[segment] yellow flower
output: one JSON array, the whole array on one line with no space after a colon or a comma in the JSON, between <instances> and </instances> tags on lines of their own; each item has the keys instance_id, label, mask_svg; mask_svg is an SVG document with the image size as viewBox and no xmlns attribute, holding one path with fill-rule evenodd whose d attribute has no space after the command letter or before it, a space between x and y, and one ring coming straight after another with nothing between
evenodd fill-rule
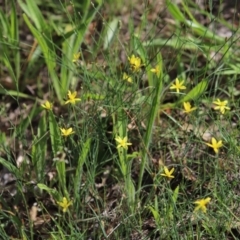
<instances>
[{"instance_id":1,"label":"yellow flower","mask_svg":"<svg viewBox=\"0 0 240 240\"><path fill-rule=\"evenodd\" d=\"M73 56L72 62L74 63L78 61L81 55L81 54L79 51L77 54L76 52Z\"/></svg>"},{"instance_id":2,"label":"yellow flower","mask_svg":"<svg viewBox=\"0 0 240 240\"><path fill-rule=\"evenodd\" d=\"M128 59L132 68L133 73L134 72L138 72L141 68L142 64L141 63L141 59L139 57L135 57L135 55L130 56L132 57L128 57Z\"/></svg>"},{"instance_id":3,"label":"yellow flower","mask_svg":"<svg viewBox=\"0 0 240 240\"><path fill-rule=\"evenodd\" d=\"M161 175L166 177L170 179L175 177L171 174L174 172L174 168L173 168L169 171L167 167L165 165L164 168L164 173L162 174Z\"/></svg>"},{"instance_id":4,"label":"yellow flower","mask_svg":"<svg viewBox=\"0 0 240 240\"><path fill-rule=\"evenodd\" d=\"M123 80L127 80L127 82L132 83L133 82L131 77L129 76L124 72L123 75Z\"/></svg>"},{"instance_id":5,"label":"yellow flower","mask_svg":"<svg viewBox=\"0 0 240 240\"><path fill-rule=\"evenodd\" d=\"M211 198L209 197L205 199L201 199L194 202L196 205L197 203L197 205L194 210L195 211L202 210L205 214L207 210L206 205L210 202Z\"/></svg>"},{"instance_id":6,"label":"yellow flower","mask_svg":"<svg viewBox=\"0 0 240 240\"><path fill-rule=\"evenodd\" d=\"M183 103L184 107L184 110L185 108L184 113L191 113L189 112L193 111L197 109L196 107L191 107L191 106L190 102L185 102Z\"/></svg>"},{"instance_id":7,"label":"yellow flower","mask_svg":"<svg viewBox=\"0 0 240 240\"><path fill-rule=\"evenodd\" d=\"M47 101L43 104L41 104L42 107L48 110L52 110L53 105L51 105L53 104L48 101Z\"/></svg>"},{"instance_id":8,"label":"yellow flower","mask_svg":"<svg viewBox=\"0 0 240 240\"><path fill-rule=\"evenodd\" d=\"M122 138L118 136L114 139L118 142L117 148L121 148L122 147L126 149L128 149L128 145L132 145L132 143L128 143L127 141L127 137Z\"/></svg>"},{"instance_id":9,"label":"yellow flower","mask_svg":"<svg viewBox=\"0 0 240 240\"><path fill-rule=\"evenodd\" d=\"M174 85L174 82L170 88L171 89L176 89L176 90L178 94L180 90L183 90L187 88L182 84L184 84L184 80L180 82L178 78L176 78L175 83Z\"/></svg>"},{"instance_id":10,"label":"yellow flower","mask_svg":"<svg viewBox=\"0 0 240 240\"><path fill-rule=\"evenodd\" d=\"M228 103L228 101L227 100L223 101L220 101L220 99L217 99L217 100L213 102L213 103L217 105L214 109L216 110L220 110L220 111L223 115L225 112L225 110L230 110L230 108L226 106Z\"/></svg>"},{"instance_id":11,"label":"yellow flower","mask_svg":"<svg viewBox=\"0 0 240 240\"><path fill-rule=\"evenodd\" d=\"M214 153L218 153L220 147L221 148L223 145L222 140L221 140L217 142L218 141L214 138L211 139L212 143L213 144L207 143L205 144L207 145L212 148L214 148L212 149L216 152Z\"/></svg>"},{"instance_id":12,"label":"yellow flower","mask_svg":"<svg viewBox=\"0 0 240 240\"><path fill-rule=\"evenodd\" d=\"M74 133L73 129L71 128L66 129L64 128L60 128L62 135L63 136L67 137L68 136Z\"/></svg>"},{"instance_id":13,"label":"yellow flower","mask_svg":"<svg viewBox=\"0 0 240 240\"><path fill-rule=\"evenodd\" d=\"M151 69L150 71L154 73L159 77L160 73L160 68L158 64L156 67Z\"/></svg>"},{"instance_id":14,"label":"yellow flower","mask_svg":"<svg viewBox=\"0 0 240 240\"><path fill-rule=\"evenodd\" d=\"M62 208L63 212L66 212L70 205L72 205L72 201L68 201L66 197L63 197L62 202L57 202L58 205L63 208L63 210Z\"/></svg>"},{"instance_id":15,"label":"yellow flower","mask_svg":"<svg viewBox=\"0 0 240 240\"><path fill-rule=\"evenodd\" d=\"M76 98L77 93L75 90L72 94L71 91L68 91L68 99L65 103L65 104L72 103L70 104L75 104L77 100L78 101L82 101L81 100L80 98Z\"/></svg>"}]
</instances>

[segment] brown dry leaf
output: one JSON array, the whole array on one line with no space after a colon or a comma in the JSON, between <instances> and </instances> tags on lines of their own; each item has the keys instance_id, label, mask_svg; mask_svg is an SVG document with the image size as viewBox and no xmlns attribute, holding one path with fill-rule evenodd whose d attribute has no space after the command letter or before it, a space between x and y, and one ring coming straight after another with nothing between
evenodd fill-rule
<instances>
[{"instance_id":1,"label":"brown dry leaf","mask_svg":"<svg viewBox=\"0 0 240 240\"><path fill-rule=\"evenodd\" d=\"M34 226L41 226L41 225L49 223L51 219L51 216L46 214L45 215L41 215L41 216L36 218L34 224Z\"/></svg>"},{"instance_id":2,"label":"brown dry leaf","mask_svg":"<svg viewBox=\"0 0 240 240\"><path fill-rule=\"evenodd\" d=\"M223 129L227 130L228 128L230 133L235 126L232 123L232 125L227 121L221 121L221 125L217 124L214 122L210 125L207 127L199 125L197 128L191 124L187 123L184 123L182 126L182 131L191 132L192 130L197 137L201 137L203 140L207 142L211 140L212 137L218 138L222 138L221 137L219 126Z\"/></svg>"},{"instance_id":3,"label":"brown dry leaf","mask_svg":"<svg viewBox=\"0 0 240 240\"><path fill-rule=\"evenodd\" d=\"M185 178L192 181L196 181L197 179L196 175L193 173L195 172L188 167L186 165L184 168L183 166L182 172L184 173L182 173L184 177Z\"/></svg>"},{"instance_id":4,"label":"brown dry leaf","mask_svg":"<svg viewBox=\"0 0 240 240\"><path fill-rule=\"evenodd\" d=\"M97 188L101 188L105 186L106 186L106 182L108 178L111 171L111 168L110 167L106 167L108 168L104 171L103 176L102 178L101 176L101 181L102 179L101 183L95 183L95 185Z\"/></svg>"},{"instance_id":5,"label":"brown dry leaf","mask_svg":"<svg viewBox=\"0 0 240 240\"><path fill-rule=\"evenodd\" d=\"M227 171L231 171L232 170L232 166L229 166L229 161L226 160L228 159L219 158L218 160L217 158L218 165L221 170Z\"/></svg>"},{"instance_id":6,"label":"brown dry leaf","mask_svg":"<svg viewBox=\"0 0 240 240\"><path fill-rule=\"evenodd\" d=\"M30 213L30 219L34 222L35 222L37 218L37 214L38 208L35 202L31 208Z\"/></svg>"}]
</instances>

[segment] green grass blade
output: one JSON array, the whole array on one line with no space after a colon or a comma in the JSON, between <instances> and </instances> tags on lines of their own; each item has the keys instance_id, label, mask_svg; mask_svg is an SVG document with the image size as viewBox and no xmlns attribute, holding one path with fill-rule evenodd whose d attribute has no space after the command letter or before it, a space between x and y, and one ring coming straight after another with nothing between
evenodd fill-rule
<instances>
[{"instance_id":1,"label":"green grass blade","mask_svg":"<svg viewBox=\"0 0 240 240\"><path fill-rule=\"evenodd\" d=\"M53 195L54 199L59 199L60 197L60 195L56 189L49 188L47 185L40 183L37 184L37 185L39 189L47 191L49 195Z\"/></svg>"},{"instance_id":2,"label":"green grass blade","mask_svg":"<svg viewBox=\"0 0 240 240\"><path fill-rule=\"evenodd\" d=\"M58 177L59 189L63 190L62 191L63 196L66 196L64 197L69 198L69 194L67 190L66 183L66 168L65 161L63 160L61 160L56 162L56 168L58 175L57 173Z\"/></svg>"},{"instance_id":3,"label":"green grass blade","mask_svg":"<svg viewBox=\"0 0 240 240\"><path fill-rule=\"evenodd\" d=\"M18 21L16 9L16 5L14 0L12 0L11 3L11 13L10 17L11 21L11 30L10 28L11 34L11 38L13 41L16 48L15 52L14 53L14 66L16 82L18 83L18 82L20 75L20 67L21 67L20 63L20 59L19 42L19 36L18 25ZM16 84L17 88L18 90L18 84Z\"/></svg>"},{"instance_id":4,"label":"green grass blade","mask_svg":"<svg viewBox=\"0 0 240 240\"><path fill-rule=\"evenodd\" d=\"M28 18L24 13L23 16L24 20L31 31L37 40L40 46L45 58L46 63L48 67L49 72L53 83L54 88L58 98L61 103L63 102L63 98L62 93L60 86L60 82L56 72L55 73L56 64L56 60L57 58L54 47L53 46L53 42L52 44L48 44L48 43L43 35L35 28L34 27Z\"/></svg>"},{"instance_id":5,"label":"green grass blade","mask_svg":"<svg viewBox=\"0 0 240 240\"><path fill-rule=\"evenodd\" d=\"M153 90L152 94L153 94L152 100L150 113L149 116L147 128L144 138L144 144L143 149L141 154L142 156L142 161L141 161L139 177L138 181L137 194L138 194L137 201L139 196L143 177L144 171L146 167L148 158L147 159L148 148L151 141L152 132L154 125L155 120L159 110L160 103L160 99L163 87L162 72L162 58L160 53L159 53L157 59L158 57L158 64L160 68L160 74L156 81L154 83Z\"/></svg>"},{"instance_id":6,"label":"green grass blade","mask_svg":"<svg viewBox=\"0 0 240 240\"><path fill-rule=\"evenodd\" d=\"M167 7L169 11L175 20L178 20L179 22L183 22L185 21L185 17L182 13L177 5L177 4L172 3L171 0L167 0L166 3L167 3Z\"/></svg>"},{"instance_id":7,"label":"green grass blade","mask_svg":"<svg viewBox=\"0 0 240 240\"><path fill-rule=\"evenodd\" d=\"M39 182L43 181L45 174L45 169L47 146L47 135L46 130L47 132L46 114L44 114L44 115L40 120L38 128L38 131L36 139L33 144L32 149L32 159L35 170L37 176L38 182Z\"/></svg>"},{"instance_id":8,"label":"green grass blade","mask_svg":"<svg viewBox=\"0 0 240 240\"><path fill-rule=\"evenodd\" d=\"M41 110L37 107L37 103L35 103L32 108L30 112L24 120L23 118L19 125L15 128L13 135L14 137L18 137L17 136L24 139L26 137L24 137L26 129L32 124L32 119L39 114Z\"/></svg>"},{"instance_id":9,"label":"green grass blade","mask_svg":"<svg viewBox=\"0 0 240 240\"><path fill-rule=\"evenodd\" d=\"M0 88L0 94L8 95L12 97L13 99L17 100L19 98L23 98L28 99L35 100L36 98L26 94L22 93L18 91L12 90L1 89L1 85Z\"/></svg>"},{"instance_id":10,"label":"green grass blade","mask_svg":"<svg viewBox=\"0 0 240 240\"><path fill-rule=\"evenodd\" d=\"M60 132L59 127L55 118L54 114L51 112L49 112L49 127L50 133L51 145L54 156L56 156L58 152L62 145Z\"/></svg>"},{"instance_id":11,"label":"green grass blade","mask_svg":"<svg viewBox=\"0 0 240 240\"><path fill-rule=\"evenodd\" d=\"M81 2L81 7L82 13L83 13L81 17L82 17L82 21L85 22L87 20L88 16L89 9L91 4L91 1L89 0L84 0L82 1Z\"/></svg>"},{"instance_id":12,"label":"green grass blade","mask_svg":"<svg viewBox=\"0 0 240 240\"><path fill-rule=\"evenodd\" d=\"M209 30L209 29L202 25L197 22L190 13L188 10L187 12L192 20L187 20L187 19L182 13L177 5L177 4L172 3L170 0L167 0L167 6L170 13L172 15L174 19L178 21L186 24L191 30L197 34L202 37L207 38L211 40L217 41L217 43L220 43L225 44L225 38L218 36L213 32ZM185 10L189 8L186 7L188 6L184 4Z\"/></svg>"},{"instance_id":13,"label":"green grass blade","mask_svg":"<svg viewBox=\"0 0 240 240\"><path fill-rule=\"evenodd\" d=\"M118 26L119 20L116 18L114 18L110 23L106 24L106 28L105 32L103 48L105 50L109 47L115 35L118 28Z\"/></svg>"},{"instance_id":14,"label":"green grass blade","mask_svg":"<svg viewBox=\"0 0 240 240\"><path fill-rule=\"evenodd\" d=\"M20 179L20 175L21 176L18 168L14 165L8 161L3 158L0 157L0 164L1 164L6 168L7 168L9 172L13 174L19 179Z\"/></svg>"},{"instance_id":15,"label":"green grass blade","mask_svg":"<svg viewBox=\"0 0 240 240\"><path fill-rule=\"evenodd\" d=\"M201 43L200 41L194 38L192 40L191 38L187 39L183 39L179 37L173 37L170 39L165 39L157 38L150 41L142 42L143 46L167 46L175 48L173 49L190 50L201 50L202 46L200 45Z\"/></svg>"},{"instance_id":16,"label":"green grass blade","mask_svg":"<svg viewBox=\"0 0 240 240\"><path fill-rule=\"evenodd\" d=\"M182 98L175 104L179 104L181 103L190 101L198 99L203 94L204 94L206 90L208 85L208 80L206 79L204 79L199 83L192 89Z\"/></svg>"},{"instance_id":17,"label":"green grass blade","mask_svg":"<svg viewBox=\"0 0 240 240\"><path fill-rule=\"evenodd\" d=\"M24 12L31 18L35 25L37 29L42 30L44 30L45 26L46 28L47 26L45 23L44 18L35 1L30 0L26 0L26 3L24 3L20 0L18 0L18 3Z\"/></svg>"},{"instance_id":18,"label":"green grass blade","mask_svg":"<svg viewBox=\"0 0 240 240\"><path fill-rule=\"evenodd\" d=\"M90 139L89 137L83 145L79 152L80 152L78 160L77 169L76 167L76 172L74 180L74 196L78 198L79 196L79 194L81 183L82 168L87 158L87 156L90 150L91 141L91 137Z\"/></svg>"},{"instance_id":19,"label":"green grass blade","mask_svg":"<svg viewBox=\"0 0 240 240\"><path fill-rule=\"evenodd\" d=\"M139 55L145 65L147 61L147 55L144 47L142 43L137 35L134 35L132 38L133 41L134 51L136 51L138 55Z\"/></svg>"},{"instance_id":20,"label":"green grass blade","mask_svg":"<svg viewBox=\"0 0 240 240\"><path fill-rule=\"evenodd\" d=\"M179 185L174 189L172 197L172 202L169 203L171 204L168 210L167 214L170 220L171 219L172 221L174 214L174 210L178 196L179 192Z\"/></svg>"}]
</instances>

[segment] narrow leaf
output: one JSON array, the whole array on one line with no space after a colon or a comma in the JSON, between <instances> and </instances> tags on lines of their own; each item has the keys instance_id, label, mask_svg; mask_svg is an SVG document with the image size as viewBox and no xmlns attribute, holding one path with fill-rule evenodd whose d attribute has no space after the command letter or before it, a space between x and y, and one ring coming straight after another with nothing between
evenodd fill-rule
<instances>
[{"instance_id":1,"label":"narrow leaf","mask_svg":"<svg viewBox=\"0 0 240 240\"><path fill-rule=\"evenodd\" d=\"M49 125L50 135L52 150L54 155L57 155L57 153L61 147L62 145L61 140L61 136L60 134L58 125L56 121L55 117L52 112L49 112Z\"/></svg>"},{"instance_id":2,"label":"narrow leaf","mask_svg":"<svg viewBox=\"0 0 240 240\"><path fill-rule=\"evenodd\" d=\"M112 40L114 36L115 35L118 28L118 21L120 21L116 18L115 18L108 24L106 24L106 31L104 39L104 44L103 49L105 50L109 47Z\"/></svg>"},{"instance_id":3,"label":"narrow leaf","mask_svg":"<svg viewBox=\"0 0 240 240\"><path fill-rule=\"evenodd\" d=\"M81 176L83 164L84 164L87 158L87 156L90 150L91 139L89 137L83 145L79 152L80 152L78 160L78 164L77 166L75 178L74 183L74 188L75 196L78 196L80 188L81 182Z\"/></svg>"},{"instance_id":4,"label":"narrow leaf","mask_svg":"<svg viewBox=\"0 0 240 240\"><path fill-rule=\"evenodd\" d=\"M17 178L20 178L20 173L18 168L14 165L8 161L0 157L0 164L2 164L6 169L7 167L8 171L15 175Z\"/></svg>"},{"instance_id":5,"label":"narrow leaf","mask_svg":"<svg viewBox=\"0 0 240 240\"><path fill-rule=\"evenodd\" d=\"M204 79L199 83L191 90L182 98L176 103L179 104L184 102L187 102L193 100L195 100L201 96L205 91L208 85L208 80L206 79Z\"/></svg>"},{"instance_id":6,"label":"narrow leaf","mask_svg":"<svg viewBox=\"0 0 240 240\"><path fill-rule=\"evenodd\" d=\"M59 197L60 197L58 192L57 191L57 190L50 188L44 184L40 183L36 185L38 186L38 188L42 190L44 190L48 192L48 194L53 195L55 199L59 199Z\"/></svg>"}]
</instances>

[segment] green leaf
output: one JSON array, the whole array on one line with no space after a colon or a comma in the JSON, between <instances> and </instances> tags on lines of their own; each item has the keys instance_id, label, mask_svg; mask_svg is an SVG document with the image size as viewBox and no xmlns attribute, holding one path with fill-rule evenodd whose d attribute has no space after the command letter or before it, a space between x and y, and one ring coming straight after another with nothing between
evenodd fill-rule
<instances>
[{"instance_id":1,"label":"green leaf","mask_svg":"<svg viewBox=\"0 0 240 240\"><path fill-rule=\"evenodd\" d=\"M145 48L137 35L133 35L133 39L134 51L136 51L141 58L144 64L146 64L147 58L147 56Z\"/></svg>"},{"instance_id":2,"label":"green leaf","mask_svg":"<svg viewBox=\"0 0 240 240\"><path fill-rule=\"evenodd\" d=\"M24 3L20 0L18 0L18 2L24 12L31 18L35 25L36 25L37 29L42 30L47 26L44 20L44 18L35 1L30 0L26 0L26 3Z\"/></svg>"},{"instance_id":3,"label":"green leaf","mask_svg":"<svg viewBox=\"0 0 240 240\"><path fill-rule=\"evenodd\" d=\"M90 100L88 99L97 100L103 100L107 97L104 95L92 93L83 93L81 98L84 100Z\"/></svg>"},{"instance_id":4,"label":"green leaf","mask_svg":"<svg viewBox=\"0 0 240 240\"><path fill-rule=\"evenodd\" d=\"M7 167L8 171L15 175L19 180L20 176L20 173L18 168L14 165L8 161L0 157L0 164L2 164L6 169Z\"/></svg>"},{"instance_id":5,"label":"green leaf","mask_svg":"<svg viewBox=\"0 0 240 240\"><path fill-rule=\"evenodd\" d=\"M49 111L49 127L50 133L51 145L53 153L56 157L58 150L61 149L62 144L61 139L60 131L57 123L55 117L51 111Z\"/></svg>"},{"instance_id":6,"label":"green leaf","mask_svg":"<svg viewBox=\"0 0 240 240\"><path fill-rule=\"evenodd\" d=\"M137 202L139 196L144 172L147 166L148 160L148 148L152 139L152 133L154 126L155 121L158 116L159 109L160 105L162 92L163 88L163 85L162 72L159 77L158 76L156 81L152 81L152 92L153 96L151 98L151 107L147 123L147 128L146 132L144 136L144 146L142 149L141 154L142 156L140 168L140 172L138 180L137 194L138 194L137 198ZM162 57L160 53L159 53L157 57L158 61L158 64L161 70L162 69Z\"/></svg>"},{"instance_id":7,"label":"green leaf","mask_svg":"<svg viewBox=\"0 0 240 240\"><path fill-rule=\"evenodd\" d=\"M155 221L159 226L160 220L160 216L159 211L155 209L151 206L148 206L148 208L151 212L153 215Z\"/></svg>"},{"instance_id":8,"label":"green leaf","mask_svg":"<svg viewBox=\"0 0 240 240\"><path fill-rule=\"evenodd\" d=\"M74 191L76 197L77 195L78 197L81 184L81 176L83 164L84 164L87 158L87 156L90 150L91 138L88 138L84 144L83 145L79 152L80 152L78 160L78 163L75 176L74 185Z\"/></svg>"},{"instance_id":9,"label":"green leaf","mask_svg":"<svg viewBox=\"0 0 240 240\"><path fill-rule=\"evenodd\" d=\"M112 114L114 126L114 131L115 137L118 136L122 138L126 137L127 135L127 118L126 113L122 107L120 107L117 112L116 114ZM118 148L118 152L119 160L121 171L124 177L128 176L127 175L127 171L126 154L126 149Z\"/></svg>"},{"instance_id":10,"label":"green leaf","mask_svg":"<svg viewBox=\"0 0 240 240\"><path fill-rule=\"evenodd\" d=\"M91 0L83 0L85 1L81 1L81 9L83 13L83 17L82 15L83 21L87 21L86 20L90 6L91 2Z\"/></svg>"},{"instance_id":11,"label":"green leaf","mask_svg":"<svg viewBox=\"0 0 240 240\"><path fill-rule=\"evenodd\" d=\"M225 43L225 38L219 36L215 33L209 30L209 28L207 28L204 26L200 24L194 19L189 10L187 7L187 5L183 4L185 12L188 14L188 17L185 17L182 13L177 4L172 3L170 0L167 0L167 6L169 11L174 18L180 22L182 22L186 24L191 30L200 36L203 37L207 38L211 40L215 40L214 44L216 44L216 40L219 43ZM188 20L189 17L192 20Z\"/></svg>"},{"instance_id":12,"label":"green leaf","mask_svg":"<svg viewBox=\"0 0 240 240\"><path fill-rule=\"evenodd\" d=\"M24 120L23 118L19 125L15 128L14 134L15 138L17 136L23 136L25 135L25 131L29 126L30 124L31 126L32 120L32 119L40 113L41 109L37 107L37 103L35 103L32 108L30 112Z\"/></svg>"},{"instance_id":13,"label":"green leaf","mask_svg":"<svg viewBox=\"0 0 240 240\"><path fill-rule=\"evenodd\" d=\"M57 161L56 165L56 169L58 174L59 185L59 189L61 189L64 196L67 196L65 197L69 198L69 196L66 186L66 167L64 159L60 160L62 161Z\"/></svg>"},{"instance_id":14,"label":"green leaf","mask_svg":"<svg viewBox=\"0 0 240 240\"><path fill-rule=\"evenodd\" d=\"M104 44L103 49L105 50L109 47L112 40L115 35L118 28L118 24L119 20L116 18L114 18L110 23L106 24L106 30L105 30L106 32L104 38Z\"/></svg>"},{"instance_id":15,"label":"green leaf","mask_svg":"<svg viewBox=\"0 0 240 240\"><path fill-rule=\"evenodd\" d=\"M170 13L174 18L175 19L181 22L184 22L185 21L185 17L182 13L177 5L177 4L172 3L170 0L168 0L166 1L168 10Z\"/></svg>"},{"instance_id":16,"label":"green leaf","mask_svg":"<svg viewBox=\"0 0 240 240\"><path fill-rule=\"evenodd\" d=\"M44 55L45 60L53 83L54 88L58 98L61 103L63 102L63 98L62 93L60 86L60 82L57 74L55 70L56 70L56 62L57 56L54 48L54 44L50 42L50 36L47 31L43 35L38 28L37 30L35 27L34 27L29 19L26 14L23 14L23 18L25 22L38 42Z\"/></svg>"},{"instance_id":17,"label":"green leaf","mask_svg":"<svg viewBox=\"0 0 240 240\"><path fill-rule=\"evenodd\" d=\"M11 3L11 16L10 14L11 20L11 39L14 39L14 45L16 46L16 50L14 52L14 62L15 72L16 86L18 87L18 80L20 76L20 71L21 66L20 59L20 52L18 47L19 45L19 35L18 24L18 20L16 8L16 4L15 1L12 0Z\"/></svg>"},{"instance_id":18,"label":"green leaf","mask_svg":"<svg viewBox=\"0 0 240 240\"><path fill-rule=\"evenodd\" d=\"M219 43L221 43L225 44L226 42L225 43L225 38L219 36L215 33L211 31L207 28L198 23L193 22L188 20L185 21L186 25L187 25L196 33L200 36L203 37L205 37L209 39L217 41ZM214 44L216 44L215 42Z\"/></svg>"},{"instance_id":19,"label":"green leaf","mask_svg":"<svg viewBox=\"0 0 240 240\"><path fill-rule=\"evenodd\" d=\"M10 90L1 89L1 85L0 88L0 94L2 94L9 95L15 99L17 99L13 97L22 98L28 99L35 100L36 98L26 94L22 93L18 91Z\"/></svg>"},{"instance_id":20,"label":"green leaf","mask_svg":"<svg viewBox=\"0 0 240 240\"><path fill-rule=\"evenodd\" d=\"M179 184L174 190L172 198L174 204L176 204L176 202L178 197L179 189Z\"/></svg>"},{"instance_id":21,"label":"green leaf","mask_svg":"<svg viewBox=\"0 0 240 240\"><path fill-rule=\"evenodd\" d=\"M181 103L190 101L198 99L205 91L208 85L208 80L206 79L204 79L199 83L191 90L182 98L175 104L181 104Z\"/></svg>"},{"instance_id":22,"label":"green leaf","mask_svg":"<svg viewBox=\"0 0 240 240\"><path fill-rule=\"evenodd\" d=\"M60 197L60 195L57 191L57 190L50 188L44 184L40 183L36 185L39 187L38 188L42 190L44 190L48 192L48 194L53 195L55 199L59 199Z\"/></svg>"},{"instance_id":23,"label":"green leaf","mask_svg":"<svg viewBox=\"0 0 240 240\"><path fill-rule=\"evenodd\" d=\"M35 168L35 171L37 175L38 182L39 182L43 181L45 173L45 163L47 147L47 129L46 118L46 114L44 114L44 115L40 120L38 128L38 131L36 139L32 145L32 158L33 164Z\"/></svg>"},{"instance_id":24,"label":"green leaf","mask_svg":"<svg viewBox=\"0 0 240 240\"><path fill-rule=\"evenodd\" d=\"M167 214L169 218L169 219L173 219L173 215L174 207L175 207L178 196L179 190L179 185L174 189L172 197L172 202L170 202L171 206L170 204Z\"/></svg>"},{"instance_id":25,"label":"green leaf","mask_svg":"<svg viewBox=\"0 0 240 240\"><path fill-rule=\"evenodd\" d=\"M135 201L135 196L136 194L135 187L130 177L127 181L127 186L125 187L127 187L126 191L127 189L128 198L129 206L132 207L132 211L133 209L133 208Z\"/></svg>"},{"instance_id":26,"label":"green leaf","mask_svg":"<svg viewBox=\"0 0 240 240\"><path fill-rule=\"evenodd\" d=\"M192 39L189 37L188 39L182 38L179 36L177 37L172 37L171 39L157 38L154 39L150 41L143 42L143 46L162 46L166 47L167 46L171 47L175 49L179 49L183 50L187 49L188 50L201 50L203 47L198 39Z\"/></svg>"}]
</instances>

